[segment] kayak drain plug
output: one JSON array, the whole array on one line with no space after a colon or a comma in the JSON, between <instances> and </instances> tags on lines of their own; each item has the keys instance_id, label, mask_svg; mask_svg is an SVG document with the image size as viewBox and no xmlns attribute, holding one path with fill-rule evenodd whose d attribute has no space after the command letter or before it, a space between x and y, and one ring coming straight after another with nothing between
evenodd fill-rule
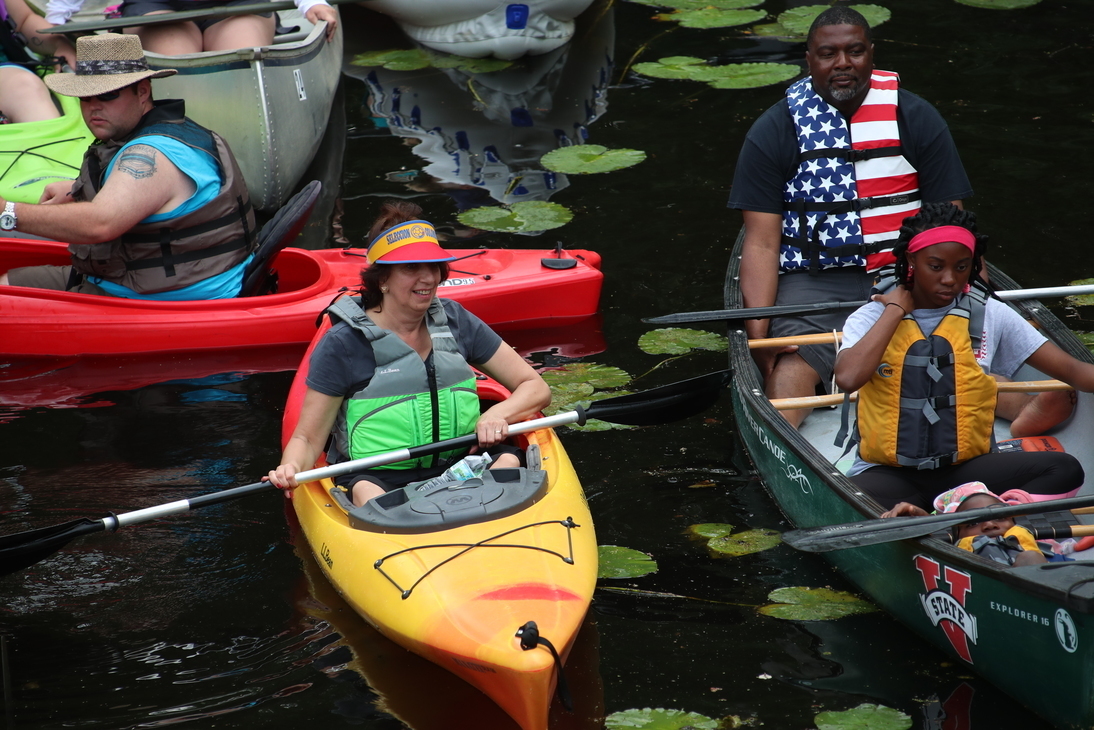
<instances>
[{"instance_id":1,"label":"kayak drain plug","mask_svg":"<svg viewBox=\"0 0 1094 730\"><path fill-rule=\"evenodd\" d=\"M534 649L541 645L546 646L552 654L556 667L558 680L556 690L564 708L571 713L574 709L572 699L566 682L560 657L552 643L545 637L540 635L535 621L527 621L515 634L520 640L520 646L522 650L527 651Z\"/></svg>"}]
</instances>

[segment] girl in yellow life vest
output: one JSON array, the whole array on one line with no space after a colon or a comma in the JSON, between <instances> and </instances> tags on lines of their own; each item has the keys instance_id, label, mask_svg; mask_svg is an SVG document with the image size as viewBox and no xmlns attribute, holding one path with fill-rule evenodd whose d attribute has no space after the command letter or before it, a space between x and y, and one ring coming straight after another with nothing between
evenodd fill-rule
<instances>
[{"instance_id":1,"label":"girl in yellow life vest","mask_svg":"<svg viewBox=\"0 0 1094 730\"><path fill-rule=\"evenodd\" d=\"M835 368L837 386L849 392L858 390L858 456L848 476L887 510L903 501L927 510L938 494L967 482L981 481L995 494L1021 488L1038 500L1073 495L1084 482L1083 468L1073 456L1056 452L993 452L992 430L996 411L996 384L991 374L1010 378L1025 363L1082 391L1094 391L1094 365L1078 361L1053 344L1005 304L971 288L969 282L977 282L987 239L976 231L975 215L948 203L925 205L916 215L905 219L895 248L897 287L877 295L848 318Z\"/></svg>"}]
</instances>

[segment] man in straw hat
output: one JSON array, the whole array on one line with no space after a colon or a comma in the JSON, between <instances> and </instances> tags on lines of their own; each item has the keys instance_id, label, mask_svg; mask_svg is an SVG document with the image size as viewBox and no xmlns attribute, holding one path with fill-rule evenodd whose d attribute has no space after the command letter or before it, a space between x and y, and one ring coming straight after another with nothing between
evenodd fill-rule
<instances>
[{"instance_id":1,"label":"man in straw hat","mask_svg":"<svg viewBox=\"0 0 1094 730\"><path fill-rule=\"evenodd\" d=\"M89 148L75 183L56 182L46 187L39 205L16 203L0 199L0 234L13 230L69 242L73 265L17 268L0 277L0 285L13 285L135 298L178 300L225 298L237 295L255 242L255 224L247 189L235 159L222 138L185 117L182 100L152 101L151 79L176 74L172 69L154 71L148 67L139 39L134 35L102 34L78 38L76 74L50 74L46 83L58 94L79 97L84 120L98 141Z\"/></svg>"}]
</instances>

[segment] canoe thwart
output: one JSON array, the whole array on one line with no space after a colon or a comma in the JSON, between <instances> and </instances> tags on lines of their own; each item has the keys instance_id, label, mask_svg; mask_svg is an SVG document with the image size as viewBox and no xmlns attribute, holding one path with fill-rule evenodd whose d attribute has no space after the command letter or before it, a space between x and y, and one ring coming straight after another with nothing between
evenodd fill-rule
<instances>
[{"instance_id":1,"label":"canoe thwart","mask_svg":"<svg viewBox=\"0 0 1094 730\"><path fill-rule=\"evenodd\" d=\"M844 393L837 393L823 396L811 396L792 398L772 399L771 403L778 410L791 410L838 406L842 404L844 399ZM1048 379L1048 380L1002 382L998 384L998 392L1019 392L1032 393L1073 389L1070 385L1061 381ZM857 401L857 392L851 394L851 402Z\"/></svg>"}]
</instances>

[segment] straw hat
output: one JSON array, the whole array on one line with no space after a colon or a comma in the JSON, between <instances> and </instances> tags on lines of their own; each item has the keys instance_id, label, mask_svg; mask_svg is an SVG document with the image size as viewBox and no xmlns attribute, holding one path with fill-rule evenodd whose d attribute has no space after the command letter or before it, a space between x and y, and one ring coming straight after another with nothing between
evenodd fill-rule
<instances>
[{"instance_id":1,"label":"straw hat","mask_svg":"<svg viewBox=\"0 0 1094 730\"><path fill-rule=\"evenodd\" d=\"M108 93L125 87L147 78L160 78L176 74L174 69L153 70L149 68L139 39L136 35L108 33L84 36L77 39L76 50L77 59L75 73L60 73L47 75L45 80L50 89L62 95L76 97L88 97Z\"/></svg>"},{"instance_id":2,"label":"straw hat","mask_svg":"<svg viewBox=\"0 0 1094 730\"><path fill-rule=\"evenodd\" d=\"M367 255L371 264L426 263L452 261L456 258L439 246L435 230L429 222L422 220L413 220L388 229L379 234L369 245Z\"/></svg>"}]
</instances>

